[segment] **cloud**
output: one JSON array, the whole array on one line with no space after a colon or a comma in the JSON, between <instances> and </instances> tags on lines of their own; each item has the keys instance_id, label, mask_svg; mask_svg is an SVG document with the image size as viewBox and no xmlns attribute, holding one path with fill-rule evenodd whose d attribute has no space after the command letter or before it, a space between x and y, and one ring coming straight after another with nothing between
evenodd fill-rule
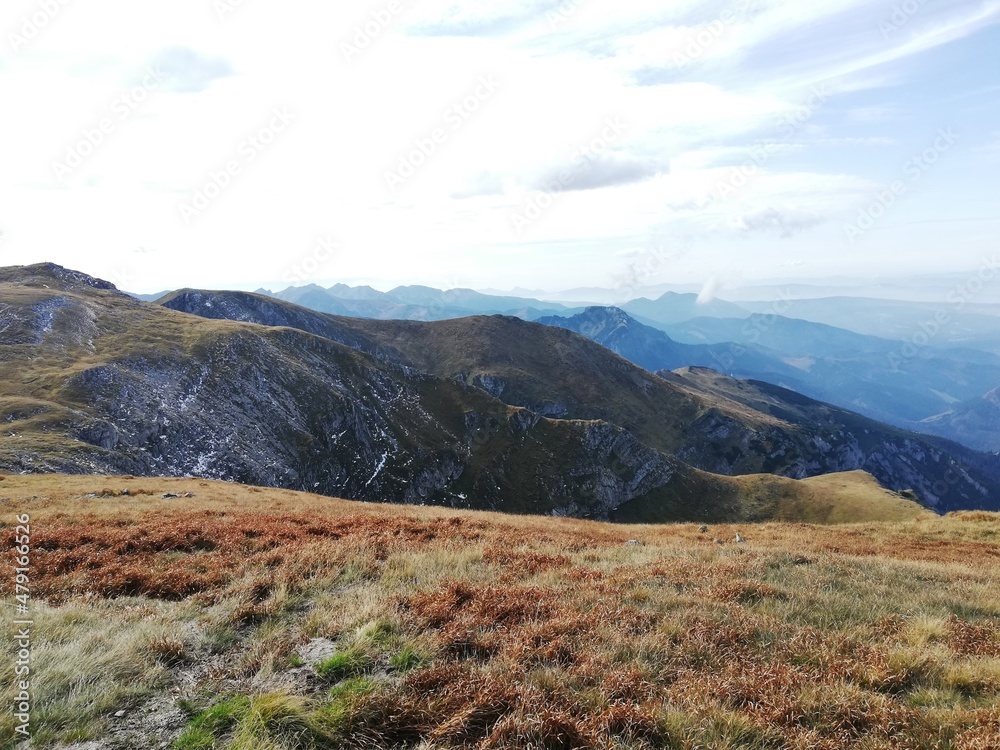
<instances>
[{"instance_id":1,"label":"cloud","mask_svg":"<svg viewBox=\"0 0 1000 750\"><path fill-rule=\"evenodd\" d=\"M706 304L712 302L724 285L721 279L717 276L712 276L706 281L697 298L697 304Z\"/></svg>"},{"instance_id":2,"label":"cloud","mask_svg":"<svg viewBox=\"0 0 1000 750\"><path fill-rule=\"evenodd\" d=\"M894 138L883 136L870 136L866 137L819 138L812 141L811 145L824 146L890 146L895 145L898 141Z\"/></svg>"},{"instance_id":3,"label":"cloud","mask_svg":"<svg viewBox=\"0 0 1000 750\"><path fill-rule=\"evenodd\" d=\"M73 23L52 23L24 53L0 60L0 87L12 113L0 151L6 252L41 253L60 247L100 274L101 257L128 257L150 291L173 285L256 282L282 276L279 247L308 247L316 234L336 232L351 249L337 270L346 278L454 285L440 269L463 268L462 284L542 285L547 278L589 286L622 262L613 252L642 245L652 227L667 227L670 238L690 238L690 252L670 262L671 280L702 281L720 267L773 269L790 247L777 238L797 236L794 249L829 267L875 263L874 253L850 255L837 220L866 205L937 128L948 124L965 135L966 148L902 199L879 229L888 255L916 248L927 258L947 246L977 257L990 240L954 241L948 224L908 227L913 220L946 222L989 213L1000 135L985 127L997 92L984 61L995 47L998 0L928 0L887 40L878 29L894 5L853 0L673 0L666 4L653 0L508 0L478 5L457 0L408 1L348 69L340 45L387 4L244 3L221 24L209 0L186 0L140 8L126 0L98 0L73 8ZM176 203L209 180L278 101L302 116L295 134L244 170L195 227L178 223ZM54 189L51 164L79 146L144 72L138 62L158 61L170 80L159 89L196 95L150 96L104 138L80 177ZM475 109L398 192L388 191L385 176L473 92L481 74L496 75L502 87L487 105ZM564 193L523 235L510 222L537 189ZM599 135L608 118L620 118L626 128L598 157L575 157ZM748 181L734 193L721 197L719 187L750 162ZM822 103L800 117L815 87L826 92ZM133 254L135 247L159 248L159 253Z\"/></svg>"},{"instance_id":4,"label":"cloud","mask_svg":"<svg viewBox=\"0 0 1000 750\"><path fill-rule=\"evenodd\" d=\"M229 62L223 58L209 58L190 48L181 46L174 46L162 50L153 59L150 67L167 79L164 89L180 93L195 93L204 91L213 81L235 75Z\"/></svg>"},{"instance_id":5,"label":"cloud","mask_svg":"<svg viewBox=\"0 0 1000 750\"><path fill-rule=\"evenodd\" d=\"M704 82L716 82L736 86L756 87L762 79L768 80L770 88L791 91L826 82L857 89L875 88L898 84L898 80L887 72L889 65L967 37L1000 21L1000 0L949 4L925 3L896 33L884 38L879 29L893 10L864 0L816 0L794 4L779 0L758 0L737 10L710 3L680 12L654 14L648 7L642 24L578 13L582 18L572 38L559 43L595 58L610 61L636 86L656 86L697 78Z\"/></svg>"},{"instance_id":6,"label":"cloud","mask_svg":"<svg viewBox=\"0 0 1000 750\"><path fill-rule=\"evenodd\" d=\"M854 122L865 123L876 122L897 119L903 114L898 107L882 106L864 106L851 108L847 113L847 119Z\"/></svg>"},{"instance_id":7,"label":"cloud","mask_svg":"<svg viewBox=\"0 0 1000 750\"><path fill-rule=\"evenodd\" d=\"M476 173L465 179L459 188L451 191L450 198L457 199L491 196L512 196L524 191L538 191L556 194L586 191L635 184L670 173L668 161L617 151L595 156L581 152L571 161L551 163L541 170L522 165L504 170L500 165Z\"/></svg>"},{"instance_id":8,"label":"cloud","mask_svg":"<svg viewBox=\"0 0 1000 750\"><path fill-rule=\"evenodd\" d=\"M504 186L502 176L489 171L483 171L476 175L460 188L451 193L451 198L458 200L476 197L499 195L504 194Z\"/></svg>"},{"instance_id":9,"label":"cloud","mask_svg":"<svg viewBox=\"0 0 1000 750\"><path fill-rule=\"evenodd\" d=\"M565 0L516 0L512 2L491 4L459 3L448 0L431 0L421 3L415 18L411 17L406 26L408 33L415 36L481 36L486 37L503 35L530 23L540 24L547 31L551 29L546 15L556 12Z\"/></svg>"},{"instance_id":10,"label":"cloud","mask_svg":"<svg viewBox=\"0 0 1000 750\"><path fill-rule=\"evenodd\" d=\"M669 173L669 164L655 159L637 157L629 154L619 153L611 153L591 159L579 159L572 164L553 169L534 181L529 185L529 189L560 193L565 192L588 190L632 184L654 177Z\"/></svg>"},{"instance_id":11,"label":"cloud","mask_svg":"<svg viewBox=\"0 0 1000 750\"><path fill-rule=\"evenodd\" d=\"M755 233L776 233L783 238L789 238L821 224L825 221L813 213L802 211L784 211L770 207L762 210L740 214L730 217L727 223L729 228L741 234L747 235Z\"/></svg>"}]
</instances>

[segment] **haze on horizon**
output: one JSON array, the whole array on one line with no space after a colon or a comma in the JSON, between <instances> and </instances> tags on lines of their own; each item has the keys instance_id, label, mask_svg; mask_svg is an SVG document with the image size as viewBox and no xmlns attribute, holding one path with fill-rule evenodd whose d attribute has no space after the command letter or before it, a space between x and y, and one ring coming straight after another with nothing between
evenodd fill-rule
<instances>
[{"instance_id":1,"label":"haze on horizon","mask_svg":"<svg viewBox=\"0 0 1000 750\"><path fill-rule=\"evenodd\" d=\"M340 282L387 288L401 284L494 289L646 288L666 284L731 291L766 280L882 277L902 281L923 274L974 270L995 258L1000 221L994 182L1000 159L999 1L743 0L660 4L644 0L513 0L484 6L440 0L384 0L334 7L298 0L277 5L250 0L184 0L154 7L117 0L69 1L11 0L0 13L0 89L5 105L5 137L0 142L0 266L53 260L141 293L185 286L242 288Z\"/></svg>"}]
</instances>

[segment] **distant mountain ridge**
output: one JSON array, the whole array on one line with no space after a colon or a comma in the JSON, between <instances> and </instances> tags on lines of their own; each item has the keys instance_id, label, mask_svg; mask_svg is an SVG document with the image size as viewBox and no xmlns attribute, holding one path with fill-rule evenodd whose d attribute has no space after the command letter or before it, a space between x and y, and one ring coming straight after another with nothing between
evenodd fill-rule
<instances>
[{"instance_id":1,"label":"distant mountain ridge","mask_svg":"<svg viewBox=\"0 0 1000 750\"><path fill-rule=\"evenodd\" d=\"M980 397L958 404L951 410L927 419L923 424L930 431L960 439L962 443L984 451L1000 452L1000 386Z\"/></svg>"},{"instance_id":2,"label":"distant mountain ridge","mask_svg":"<svg viewBox=\"0 0 1000 750\"><path fill-rule=\"evenodd\" d=\"M470 289L440 290L424 286L401 286L384 293L369 287L350 287L339 283L326 289L313 283L307 286L293 287L274 293L264 290L257 290L262 294L303 306L316 311L339 315L380 319L437 320L480 314L512 314L527 318L568 311L564 305L533 299L508 296L487 295Z\"/></svg>"},{"instance_id":3,"label":"distant mountain ridge","mask_svg":"<svg viewBox=\"0 0 1000 750\"><path fill-rule=\"evenodd\" d=\"M658 325L668 325L685 321L699 316L726 317L749 317L750 312L741 306L721 299L702 300L697 294L681 294L673 292L667 292L654 300L643 298L636 299L619 306L625 311L638 318L650 321Z\"/></svg>"},{"instance_id":4,"label":"distant mountain ridge","mask_svg":"<svg viewBox=\"0 0 1000 750\"><path fill-rule=\"evenodd\" d=\"M643 325L618 308L593 307L572 316L545 316L537 322L568 328L589 337L648 370L671 370L688 365L709 367L739 378L750 378L782 386L894 425L955 439L977 450L1000 450L1000 423L988 408L975 408L982 402L981 394L995 388L1000 380L1000 356L981 351L958 349L929 349L893 368L893 357L901 352L898 342L853 333L843 329L775 315L753 314L746 318L698 318L664 327L668 331ZM981 416L948 416L953 404L968 404L963 414L977 413Z\"/></svg>"},{"instance_id":5,"label":"distant mountain ridge","mask_svg":"<svg viewBox=\"0 0 1000 750\"><path fill-rule=\"evenodd\" d=\"M730 343L706 344L689 344L677 342L662 330L639 322L619 308L594 306L570 317L548 316L537 319L538 323L566 328L589 338L648 370L671 370L688 366L707 367L721 371L733 377L754 377L788 383L790 388L798 385L797 379L801 371L766 352L749 348L736 357Z\"/></svg>"}]
</instances>

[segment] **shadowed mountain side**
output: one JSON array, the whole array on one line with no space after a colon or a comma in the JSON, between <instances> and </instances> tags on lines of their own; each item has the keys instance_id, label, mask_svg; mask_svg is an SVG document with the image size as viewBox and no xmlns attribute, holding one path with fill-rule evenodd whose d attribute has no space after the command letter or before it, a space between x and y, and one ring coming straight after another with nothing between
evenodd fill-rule
<instances>
[{"instance_id":1,"label":"shadowed mountain side","mask_svg":"<svg viewBox=\"0 0 1000 750\"><path fill-rule=\"evenodd\" d=\"M735 377L755 377L797 386L801 370L784 362L777 354L771 354L744 346L736 356L732 345L727 343L709 344L686 344L675 341L662 330L640 323L617 307L591 307L571 317L547 316L535 320L540 324L560 327L581 334L650 371L666 369L671 370L686 366L710 367Z\"/></svg>"},{"instance_id":2,"label":"shadowed mountain side","mask_svg":"<svg viewBox=\"0 0 1000 750\"><path fill-rule=\"evenodd\" d=\"M964 443L984 451L1000 452L1000 388L995 388L979 398L971 399L958 405L946 412L927 419L920 425L929 431Z\"/></svg>"},{"instance_id":3,"label":"shadowed mountain side","mask_svg":"<svg viewBox=\"0 0 1000 750\"><path fill-rule=\"evenodd\" d=\"M379 321L327 316L245 293L186 292L164 299L165 305L198 315L252 319L267 325L296 325L370 353L378 358L456 381L542 415L564 419L599 420L622 427L646 445L708 472L727 475L769 473L799 478L840 471L866 470L892 490L913 489L926 504L940 510L965 507L995 507L1000 497L1000 461L938 439L887 426L782 389L765 412L692 379L664 372L659 378L576 333L503 316L477 317L430 323L410 321ZM800 404L810 404L810 409L796 411Z\"/></svg>"},{"instance_id":4,"label":"shadowed mountain side","mask_svg":"<svg viewBox=\"0 0 1000 750\"><path fill-rule=\"evenodd\" d=\"M828 325L774 315L754 315L747 319L700 318L664 327L670 337L689 344L728 345L731 357L720 356L717 361L732 368L738 374L782 385L883 421L921 431L934 431L922 422L964 402L979 398L1000 383L1000 355L969 348L929 346L916 348L903 342L862 335ZM797 369L797 374L753 372L754 366L743 360L762 350ZM977 448L981 445L966 442L961 431L935 433ZM728 373L726 366L708 365ZM675 369L671 364L652 369ZM704 364L693 360L688 365Z\"/></svg>"}]
</instances>

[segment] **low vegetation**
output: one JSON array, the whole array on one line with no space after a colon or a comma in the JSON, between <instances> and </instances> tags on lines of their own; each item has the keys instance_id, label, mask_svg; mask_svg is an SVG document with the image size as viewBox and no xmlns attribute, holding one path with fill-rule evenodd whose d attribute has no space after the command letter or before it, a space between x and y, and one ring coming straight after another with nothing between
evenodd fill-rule
<instances>
[{"instance_id":1,"label":"low vegetation","mask_svg":"<svg viewBox=\"0 0 1000 750\"><path fill-rule=\"evenodd\" d=\"M31 513L35 705L34 748L104 738L135 748L262 750L324 748L686 748L887 748L996 749L1000 735L1000 514L962 513L877 523L820 526L807 524L618 526L581 521L353 503L297 493L196 480L9 476L0 485L3 545L12 545L15 514ZM12 621L0 625L7 655L0 664L0 698L13 701ZM13 744L12 717L0 713L0 746Z\"/></svg>"}]
</instances>

